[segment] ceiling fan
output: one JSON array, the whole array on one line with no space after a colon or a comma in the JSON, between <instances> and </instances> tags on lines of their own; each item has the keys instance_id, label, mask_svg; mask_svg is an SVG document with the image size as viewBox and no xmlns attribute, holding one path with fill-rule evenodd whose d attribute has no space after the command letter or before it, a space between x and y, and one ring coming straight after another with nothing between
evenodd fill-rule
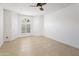
<instances>
[{"instance_id":1,"label":"ceiling fan","mask_svg":"<svg viewBox=\"0 0 79 59\"><path fill-rule=\"evenodd\" d=\"M43 6L47 4L45 3L38 3L35 5L31 5L31 7L37 7L41 10L39 11L44 11L44 10Z\"/></svg>"}]
</instances>

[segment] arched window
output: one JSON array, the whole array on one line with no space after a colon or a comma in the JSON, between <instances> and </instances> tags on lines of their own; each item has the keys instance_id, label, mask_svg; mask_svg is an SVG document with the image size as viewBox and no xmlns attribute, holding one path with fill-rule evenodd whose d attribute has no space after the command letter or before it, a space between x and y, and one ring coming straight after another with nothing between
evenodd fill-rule
<instances>
[{"instance_id":1,"label":"arched window","mask_svg":"<svg viewBox=\"0 0 79 59\"><path fill-rule=\"evenodd\" d=\"M22 20L22 33L30 33L30 20L26 18Z\"/></svg>"}]
</instances>

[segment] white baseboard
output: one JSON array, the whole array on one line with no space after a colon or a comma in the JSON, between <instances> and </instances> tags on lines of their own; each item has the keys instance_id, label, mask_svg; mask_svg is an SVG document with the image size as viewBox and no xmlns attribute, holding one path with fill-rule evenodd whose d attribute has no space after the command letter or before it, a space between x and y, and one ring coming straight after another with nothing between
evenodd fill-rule
<instances>
[{"instance_id":1,"label":"white baseboard","mask_svg":"<svg viewBox=\"0 0 79 59\"><path fill-rule=\"evenodd\" d=\"M79 46L75 46L75 45L68 42L67 42L60 40L57 39L51 36L45 35L44 34L45 37L55 40L64 44L68 45L77 49L79 49Z\"/></svg>"},{"instance_id":2,"label":"white baseboard","mask_svg":"<svg viewBox=\"0 0 79 59\"><path fill-rule=\"evenodd\" d=\"M12 37L14 38L5 39L5 43L7 41L12 41L16 39L18 37Z\"/></svg>"}]
</instances>

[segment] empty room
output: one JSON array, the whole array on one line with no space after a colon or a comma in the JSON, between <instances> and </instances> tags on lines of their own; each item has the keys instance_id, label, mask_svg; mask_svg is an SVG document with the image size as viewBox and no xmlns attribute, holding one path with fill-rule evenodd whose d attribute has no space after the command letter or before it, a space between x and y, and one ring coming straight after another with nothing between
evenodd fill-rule
<instances>
[{"instance_id":1,"label":"empty room","mask_svg":"<svg viewBox=\"0 0 79 59\"><path fill-rule=\"evenodd\" d=\"M0 3L0 56L79 56L79 3Z\"/></svg>"}]
</instances>

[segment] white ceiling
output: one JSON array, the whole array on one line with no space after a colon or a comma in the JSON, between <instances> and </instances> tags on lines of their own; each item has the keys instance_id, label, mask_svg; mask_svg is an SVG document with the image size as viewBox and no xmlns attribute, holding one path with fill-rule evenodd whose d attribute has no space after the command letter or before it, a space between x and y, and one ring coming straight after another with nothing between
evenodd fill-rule
<instances>
[{"instance_id":1,"label":"white ceiling","mask_svg":"<svg viewBox=\"0 0 79 59\"><path fill-rule=\"evenodd\" d=\"M5 9L11 10L16 12L19 13L26 15L42 15L47 14L53 12L54 12L63 8L67 7L74 4L69 3L47 3L47 4L43 6L45 10L44 11L40 11L37 7L29 7L32 5L36 5L36 3L0 3L0 6L4 8Z\"/></svg>"}]
</instances>

